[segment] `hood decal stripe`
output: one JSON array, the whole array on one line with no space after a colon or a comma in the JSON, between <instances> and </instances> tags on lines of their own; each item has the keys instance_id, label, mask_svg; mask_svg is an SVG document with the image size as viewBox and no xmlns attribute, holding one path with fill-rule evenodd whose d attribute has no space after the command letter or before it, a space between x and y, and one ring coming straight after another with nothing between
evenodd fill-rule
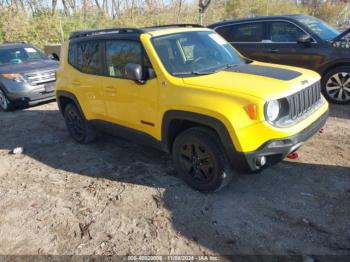
<instances>
[{"instance_id":1,"label":"hood decal stripe","mask_svg":"<svg viewBox=\"0 0 350 262\"><path fill-rule=\"evenodd\" d=\"M292 70L279 68L264 66L255 65L247 64L248 65L243 65L226 69L225 71L241 73L249 74L267 77L276 79L281 80L288 81L296 78L303 74L299 73L301 72L294 71Z\"/></svg>"}]
</instances>

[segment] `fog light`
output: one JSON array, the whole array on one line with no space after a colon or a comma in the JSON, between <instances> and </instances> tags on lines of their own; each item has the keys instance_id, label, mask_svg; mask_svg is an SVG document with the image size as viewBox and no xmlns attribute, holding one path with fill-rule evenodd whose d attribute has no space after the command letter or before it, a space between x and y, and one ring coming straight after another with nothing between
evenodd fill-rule
<instances>
[{"instance_id":1,"label":"fog light","mask_svg":"<svg viewBox=\"0 0 350 262\"><path fill-rule=\"evenodd\" d=\"M262 157L258 157L256 160L256 165L259 167L263 167L266 163L266 157L264 156L260 156Z\"/></svg>"}]
</instances>

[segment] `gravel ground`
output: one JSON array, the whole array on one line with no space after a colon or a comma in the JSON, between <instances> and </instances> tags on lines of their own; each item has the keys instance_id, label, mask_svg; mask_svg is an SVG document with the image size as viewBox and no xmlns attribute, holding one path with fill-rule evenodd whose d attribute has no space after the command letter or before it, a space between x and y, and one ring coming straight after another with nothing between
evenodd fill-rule
<instances>
[{"instance_id":1,"label":"gravel ground","mask_svg":"<svg viewBox=\"0 0 350 262\"><path fill-rule=\"evenodd\" d=\"M79 145L71 140L55 102L10 113L0 112L0 254L87 254L119 255L132 254L182 254L200 255L205 254L318 254L350 254L350 112L347 106L332 106L331 115L324 134L317 134L299 150L299 159L283 162L257 175L241 175L224 190L216 194L204 195L190 189L177 178L169 155L121 139L104 136L95 143L87 146ZM24 152L20 154L8 154L15 147L24 147Z\"/></svg>"}]
</instances>

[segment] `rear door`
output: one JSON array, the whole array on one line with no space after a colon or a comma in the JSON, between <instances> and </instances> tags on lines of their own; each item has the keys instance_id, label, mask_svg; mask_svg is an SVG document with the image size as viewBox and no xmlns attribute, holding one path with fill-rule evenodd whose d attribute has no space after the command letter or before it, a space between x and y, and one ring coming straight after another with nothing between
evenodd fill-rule
<instances>
[{"instance_id":1,"label":"rear door","mask_svg":"<svg viewBox=\"0 0 350 262\"><path fill-rule=\"evenodd\" d=\"M87 112L86 113L92 114L94 118L102 118L106 115L105 105L103 98L103 93L101 89L101 82L103 79L102 73L103 69L102 62L102 53L101 42L97 40L91 40L87 41L80 41L70 47L69 63L78 70L72 71L72 75L68 76L71 80L70 83L74 89L74 93L78 96L79 101Z\"/></svg>"},{"instance_id":2,"label":"rear door","mask_svg":"<svg viewBox=\"0 0 350 262\"><path fill-rule=\"evenodd\" d=\"M268 62L270 60L269 55L267 51L270 47L266 42L268 42L267 28L267 24L263 21L247 22L222 26L214 29L236 48L242 55L251 59L260 61L264 61Z\"/></svg>"}]
</instances>

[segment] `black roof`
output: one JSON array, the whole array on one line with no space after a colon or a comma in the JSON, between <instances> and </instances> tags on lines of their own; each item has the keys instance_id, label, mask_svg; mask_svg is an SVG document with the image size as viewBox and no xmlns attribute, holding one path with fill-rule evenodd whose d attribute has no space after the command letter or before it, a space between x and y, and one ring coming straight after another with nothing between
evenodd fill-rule
<instances>
[{"instance_id":1,"label":"black roof","mask_svg":"<svg viewBox=\"0 0 350 262\"><path fill-rule=\"evenodd\" d=\"M201 28L202 26L201 25L193 24L172 24L168 25L161 25L148 27L140 28L127 28L129 27L121 28L117 28L99 29L95 29L85 30L73 32L70 35L69 40L73 39L97 35L113 34L124 35L138 35L144 33L146 33L159 30L177 27L190 27L197 28L195 27Z\"/></svg>"},{"instance_id":2,"label":"black roof","mask_svg":"<svg viewBox=\"0 0 350 262\"><path fill-rule=\"evenodd\" d=\"M123 34L139 34L141 33L139 29L135 28L109 28L107 29L91 29L87 30L77 31L71 33L69 39L84 37L95 35L106 34L106 33Z\"/></svg>"},{"instance_id":3,"label":"black roof","mask_svg":"<svg viewBox=\"0 0 350 262\"><path fill-rule=\"evenodd\" d=\"M227 24L231 23L248 22L258 21L262 20L271 19L288 19L293 20L298 17L305 17L305 15L297 14L290 14L286 15L282 15L266 16L260 16L248 18L234 19L229 20L225 20L212 24L207 27L212 28Z\"/></svg>"}]
</instances>

